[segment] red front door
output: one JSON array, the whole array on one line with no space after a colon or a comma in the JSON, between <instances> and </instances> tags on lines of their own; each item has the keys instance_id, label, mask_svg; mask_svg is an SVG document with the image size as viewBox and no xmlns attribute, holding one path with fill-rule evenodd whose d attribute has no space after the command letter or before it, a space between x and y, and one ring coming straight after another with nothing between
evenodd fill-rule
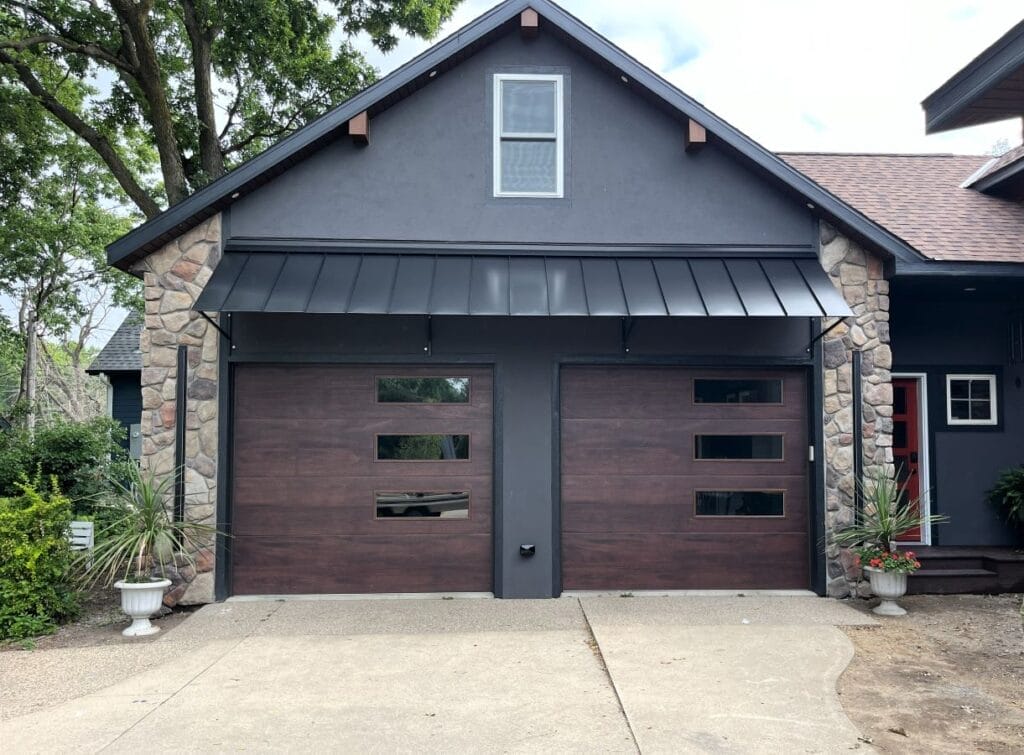
<instances>
[{"instance_id":1,"label":"red front door","mask_svg":"<svg viewBox=\"0 0 1024 755\"><path fill-rule=\"evenodd\" d=\"M915 378L894 378L893 383L893 454L898 480L901 484L904 496L919 504L922 493L922 486L919 468L921 452L920 443L919 389L921 383ZM922 542L922 534L920 528L914 528L905 532L900 538L901 542Z\"/></svg>"}]
</instances>

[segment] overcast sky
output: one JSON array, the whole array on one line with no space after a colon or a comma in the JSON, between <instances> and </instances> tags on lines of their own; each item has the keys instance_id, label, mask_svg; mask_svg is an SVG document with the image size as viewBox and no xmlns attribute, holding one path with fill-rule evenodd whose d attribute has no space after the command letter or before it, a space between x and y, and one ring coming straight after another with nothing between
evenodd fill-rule
<instances>
[{"instance_id":1,"label":"overcast sky","mask_svg":"<svg viewBox=\"0 0 1024 755\"><path fill-rule=\"evenodd\" d=\"M1002 138L1014 146L1022 140L1020 120L925 137L920 102L1024 16L1024 4L1015 0L675 0L562 0L559 4L730 123L773 151L949 152L984 155ZM428 47L429 42L406 39L387 56L363 47L383 75ZM495 5L495 0L465 0L441 33L445 36Z\"/></svg>"}]
</instances>

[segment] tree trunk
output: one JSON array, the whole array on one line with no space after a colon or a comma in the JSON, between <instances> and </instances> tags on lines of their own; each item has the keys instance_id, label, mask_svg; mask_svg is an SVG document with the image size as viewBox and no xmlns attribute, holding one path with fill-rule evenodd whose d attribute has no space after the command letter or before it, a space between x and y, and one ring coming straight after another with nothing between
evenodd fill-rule
<instances>
[{"instance_id":1,"label":"tree trunk","mask_svg":"<svg viewBox=\"0 0 1024 755\"><path fill-rule=\"evenodd\" d=\"M224 160L216 127L215 104L212 89L212 34L204 20L198 16L195 5L191 0L182 0L184 22L191 44L196 107L199 129L199 141L200 163L206 182L212 181L224 174Z\"/></svg>"},{"instance_id":2,"label":"tree trunk","mask_svg":"<svg viewBox=\"0 0 1024 755\"><path fill-rule=\"evenodd\" d=\"M23 394L27 407L25 418L25 425L30 435L34 433L36 422L37 401L38 357L36 332L37 322L34 310L30 307L27 314L26 325L25 359L22 378Z\"/></svg>"}]
</instances>

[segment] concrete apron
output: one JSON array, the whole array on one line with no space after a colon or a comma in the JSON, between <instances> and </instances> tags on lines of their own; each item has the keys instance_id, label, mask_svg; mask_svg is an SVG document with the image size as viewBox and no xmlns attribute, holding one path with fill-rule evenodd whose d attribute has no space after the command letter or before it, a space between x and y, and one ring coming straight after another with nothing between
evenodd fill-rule
<instances>
[{"instance_id":1,"label":"concrete apron","mask_svg":"<svg viewBox=\"0 0 1024 755\"><path fill-rule=\"evenodd\" d=\"M234 603L207 606L157 642L181 645L179 658L95 693L0 724L0 741L9 752L128 752L156 746L195 752L208 750L411 752L439 751L680 752L830 751L857 747L857 733L839 707L834 682L853 654L849 642L831 623L864 623L863 615L831 601L814 598L587 598L540 601L457 600Z\"/></svg>"}]
</instances>

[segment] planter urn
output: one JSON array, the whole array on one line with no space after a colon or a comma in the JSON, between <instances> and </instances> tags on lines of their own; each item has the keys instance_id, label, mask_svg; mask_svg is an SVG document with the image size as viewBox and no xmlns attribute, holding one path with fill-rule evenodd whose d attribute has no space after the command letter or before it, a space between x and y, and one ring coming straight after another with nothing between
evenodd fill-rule
<instances>
[{"instance_id":1,"label":"planter urn","mask_svg":"<svg viewBox=\"0 0 1024 755\"><path fill-rule=\"evenodd\" d=\"M121 633L126 637L134 637L151 635L159 632L160 628L151 624L150 617L160 609L165 589L171 585L169 578L146 582L134 582L118 581L113 585L121 591L121 600L122 610L134 621Z\"/></svg>"},{"instance_id":2,"label":"planter urn","mask_svg":"<svg viewBox=\"0 0 1024 755\"><path fill-rule=\"evenodd\" d=\"M904 596L907 591L908 574L904 572L890 572L870 566L864 566L863 570L868 574L871 590L882 601L872 610L875 614L886 616L902 616L906 614L906 610L899 606L895 601Z\"/></svg>"}]
</instances>

